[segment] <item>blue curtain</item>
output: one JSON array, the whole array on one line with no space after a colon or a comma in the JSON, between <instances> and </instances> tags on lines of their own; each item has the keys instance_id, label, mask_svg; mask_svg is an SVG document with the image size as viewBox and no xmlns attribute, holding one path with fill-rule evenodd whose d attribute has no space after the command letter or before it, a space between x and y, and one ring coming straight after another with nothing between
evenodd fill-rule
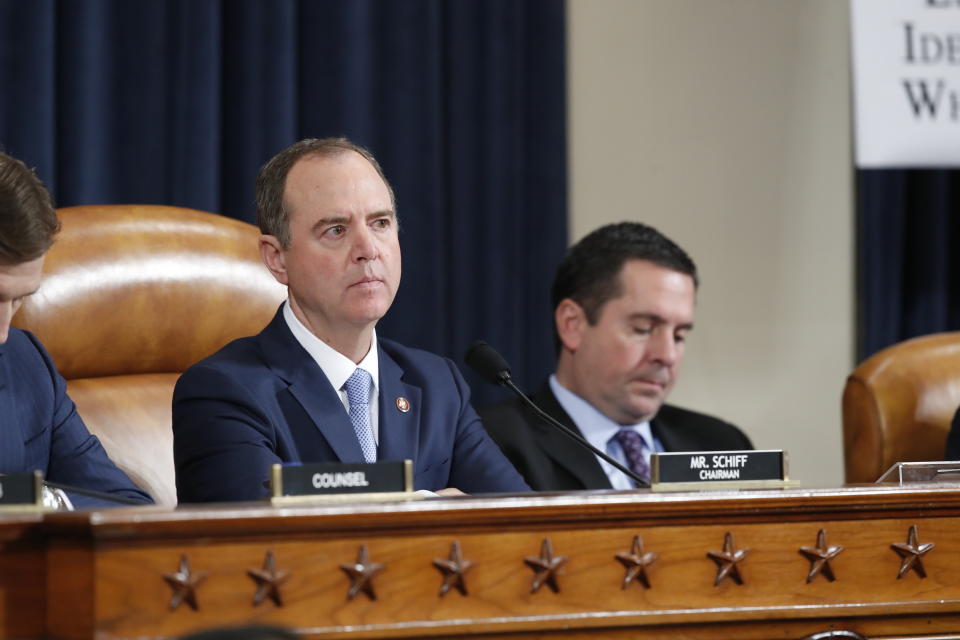
<instances>
[{"instance_id":1,"label":"blue curtain","mask_svg":"<svg viewBox=\"0 0 960 640\"><path fill-rule=\"evenodd\" d=\"M253 222L253 179L260 164L297 138L345 135L373 150L397 190L405 273L396 303L379 328L383 335L461 360L463 349L479 336L502 348L522 385L536 387L553 366L549 283L566 244L566 181L564 11L563 0L406 0L399 2L368 0L138 0L32 1L0 0L0 147L38 169L60 206L91 203L155 203L194 207ZM478 404L500 396L471 378Z\"/></svg>"},{"instance_id":2,"label":"blue curtain","mask_svg":"<svg viewBox=\"0 0 960 640\"><path fill-rule=\"evenodd\" d=\"M859 330L859 355L861 360L887 346L915 336L944 331L960 330L960 237L960 170L934 169L870 169L857 171Z\"/></svg>"}]
</instances>

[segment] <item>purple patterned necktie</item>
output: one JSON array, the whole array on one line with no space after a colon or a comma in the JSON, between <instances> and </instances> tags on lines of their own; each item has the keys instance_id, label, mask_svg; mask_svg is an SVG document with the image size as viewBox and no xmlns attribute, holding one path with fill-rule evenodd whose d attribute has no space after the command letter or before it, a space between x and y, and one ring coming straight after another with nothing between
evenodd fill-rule
<instances>
[{"instance_id":1,"label":"purple patterned necktie","mask_svg":"<svg viewBox=\"0 0 960 640\"><path fill-rule=\"evenodd\" d=\"M643 437L637 432L630 428L621 428L618 432L612 439L619 443L625 455L629 468L646 482L649 482L650 472L649 466L644 455L645 443Z\"/></svg>"}]
</instances>

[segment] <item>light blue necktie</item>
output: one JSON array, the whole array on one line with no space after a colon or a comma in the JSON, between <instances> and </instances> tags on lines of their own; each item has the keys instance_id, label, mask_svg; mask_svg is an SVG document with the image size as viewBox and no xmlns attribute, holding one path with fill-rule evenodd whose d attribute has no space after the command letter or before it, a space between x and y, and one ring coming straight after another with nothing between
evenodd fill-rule
<instances>
[{"instance_id":1,"label":"light blue necktie","mask_svg":"<svg viewBox=\"0 0 960 640\"><path fill-rule=\"evenodd\" d=\"M370 418L370 410L369 406L372 388L372 376L362 368L357 368L344 385L347 394L349 407L349 416L354 428L366 462L376 462L376 445Z\"/></svg>"}]
</instances>

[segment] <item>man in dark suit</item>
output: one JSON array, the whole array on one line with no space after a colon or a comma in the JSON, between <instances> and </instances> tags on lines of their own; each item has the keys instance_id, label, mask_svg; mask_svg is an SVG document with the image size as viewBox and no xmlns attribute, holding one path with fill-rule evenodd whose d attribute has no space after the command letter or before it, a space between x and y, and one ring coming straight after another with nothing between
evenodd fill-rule
<instances>
[{"instance_id":1,"label":"man in dark suit","mask_svg":"<svg viewBox=\"0 0 960 640\"><path fill-rule=\"evenodd\" d=\"M137 487L110 460L96 437L90 434L66 393L66 385L43 347L33 335L10 326L11 320L24 299L39 289L45 254L53 242L59 223L47 190L36 176L20 161L0 152L0 426L0 474L41 470L49 481L104 493L149 504L151 498ZM109 506L114 503L69 492L68 497L76 507Z\"/></svg>"},{"instance_id":2,"label":"man in dark suit","mask_svg":"<svg viewBox=\"0 0 960 640\"><path fill-rule=\"evenodd\" d=\"M679 246L649 226L637 223L620 223L599 228L571 248L557 272L553 289L554 317L558 351L557 370L533 399L546 412L648 480L650 453L657 451L741 450L753 448L748 438L735 426L710 416L662 404L674 384L683 355L685 338L693 326L697 273L693 261ZM623 489L634 487L633 481L541 420L518 398L480 411L486 428L531 486L536 490Z\"/></svg>"},{"instance_id":3,"label":"man in dark suit","mask_svg":"<svg viewBox=\"0 0 960 640\"><path fill-rule=\"evenodd\" d=\"M256 186L261 256L274 277L288 288L288 298L269 325L258 335L236 341L186 371L176 385L173 408L175 461L179 502L255 500L267 496L267 480L273 463L394 460L413 459L415 488L436 491L496 492L529 490L526 484L487 435L469 401L469 389L452 361L378 337L374 327L391 305L400 280L401 264L394 194L371 153L343 139L303 140L278 154L260 170Z\"/></svg>"}]
</instances>

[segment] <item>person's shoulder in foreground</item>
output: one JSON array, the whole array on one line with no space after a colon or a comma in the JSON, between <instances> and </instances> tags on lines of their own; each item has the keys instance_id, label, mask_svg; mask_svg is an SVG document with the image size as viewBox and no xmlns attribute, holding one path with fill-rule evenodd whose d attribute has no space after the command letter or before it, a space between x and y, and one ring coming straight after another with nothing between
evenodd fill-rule
<instances>
[{"instance_id":1,"label":"person's shoulder in foreground","mask_svg":"<svg viewBox=\"0 0 960 640\"><path fill-rule=\"evenodd\" d=\"M149 496L135 486L129 478L113 464L97 438L87 430L66 392L66 386L43 347L32 334L11 327L6 343L0 346L0 365L8 399L4 413L8 416L0 448L0 466L5 472L41 470L48 481L101 492L146 503L152 502ZM111 506L109 502L67 491L74 507Z\"/></svg>"},{"instance_id":2,"label":"person's shoulder in foreground","mask_svg":"<svg viewBox=\"0 0 960 640\"><path fill-rule=\"evenodd\" d=\"M693 324L698 278L694 262L678 245L652 227L634 222L606 225L589 234L571 248L557 270L552 293L557 360L555 377L534 398L546 412L614 457L620 457L639 477L649 473L649 455L655 450L678 451L752 448L749 439L737 428L719 419L662 404L675 384ZM600 489L624 482L623 475L541 420L516 400L481 411L485 426L532 487L539 490ZM621 441L641 442L627 451Z\"/></svg>"},{"instance_id":3,"label":"person's shoulder in foreground","mask_svg":"<svg viewBox=\"0 0 960 640\"><path fill-rule=\"evenodd\" d=\"M49 481L147 503L152 502L149 496L134 485L127 476L112 463L97 438L90 434L66 392L66 384L41 344L31 333L10 327L10 321L24 299L40 287L44 256L53 242L59 223L47 192L37 177L19 161L0 152L0 308L0 416L0 473L41 470ZM67 492L75 507L112 506L109 502Z\"/></svg>"},{"instance_id":4,"label":"person's shoulder in foreground","mask_svg":"<svg viewBox=\"0 0 960 640\"><path fill-rule=\"evenodd\" d=\"M174 396L174 453L180 502L253 500L266 497L269 469L274 463L349 462L413 459L415 488L433 490L455 488L469 492L524 491L529 487L489 439L469 401L469 389L451 361L376 337L375 326L391 305L400 279L400 252L394 194L372 154L342 138L301 141L280 152L259 171L256 187L261 256L274 277L288 288L288 298L269 325L259 335L239 340L186 371L178 382Z\"/></svg>"}]
</instances>

